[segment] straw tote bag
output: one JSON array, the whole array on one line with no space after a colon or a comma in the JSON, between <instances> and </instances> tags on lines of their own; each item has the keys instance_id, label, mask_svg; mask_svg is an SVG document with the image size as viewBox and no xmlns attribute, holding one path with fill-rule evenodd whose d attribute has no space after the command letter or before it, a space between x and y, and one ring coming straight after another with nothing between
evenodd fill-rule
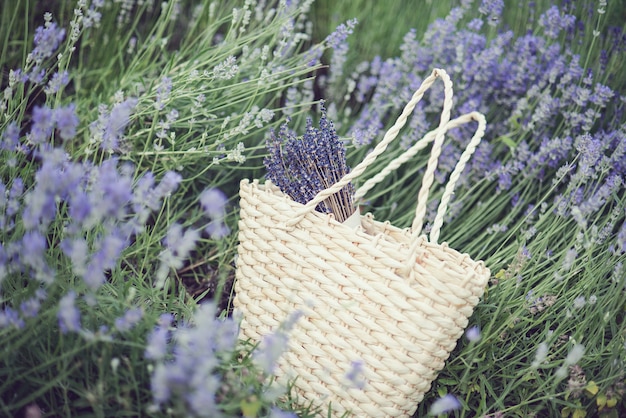
<instances>
[{"instance_id":1,"label":"straw tote bag","mask_svg":"<svg viewBox=\"0 0 626 418\"><path fill-rule=\"evenodd\" d=\"M359 417L408 417L413 413L460 337L487 283L490 273L484 263L437 242L444 215L456 182L483 135L485 128L485 117L474 111L451 121L452 83L444 70L435 69L415 93L394 125L370 154L341 180L305 205L295 202L272 184L243 180L240 185L240 207L239 239L234 307L243 314L241 337L257 342L276 329L296 311L304 313L289 332L288 349L279 361L276 373L279 382L287 383L295 378L294 387L301 399L332 410L332 415L338 417L348 411ZM356 228L335 221L332 215L315 212L316 205L362 174L395 137L425 92L438 78L444 82L444 104L439 126L358 189L354 198L359 199L374 185L432 142L433 146L418 196L412 228L400 229L387 222L375 221L372 215L358 216ZM446 131L473 121L478 122L478 128L454 169L446 186L429 237L421 234L427 200ZM345 378L354 361L362 362L363 387L357 389Z\"/></svg>"}]
</instances>

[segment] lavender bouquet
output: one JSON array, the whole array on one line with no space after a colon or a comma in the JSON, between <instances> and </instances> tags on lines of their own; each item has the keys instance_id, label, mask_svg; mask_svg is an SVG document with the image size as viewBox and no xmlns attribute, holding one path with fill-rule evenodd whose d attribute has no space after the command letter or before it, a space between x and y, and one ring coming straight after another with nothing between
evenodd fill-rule
<instances>
[{"instance_id":1,"label":"lavender bouquet","mask_svg":"<svg viewBox=\"0 0 626 418\"><path fill-rule=\"evenodd\" d=\"M340 141L333 124L326 116L326 111L322 103L321 109L322 113L319 124L319 129L314 127L311 118L307 118L305 134L301 138L297 137L295 132L288 128L289 119L281 127L277 135L272 129L266 143L269 154L264 160L267 171L267 178L295 201L305 204L314 198L317 193L333 185L351 170L347 165L345 148L344 144ZM316 210L323 213L332 213L339 222L345 222L356 210L353 197L354 191L352 184L348 184L338 192L332 195L317 206Z\"/></svg>"}]
</instances>

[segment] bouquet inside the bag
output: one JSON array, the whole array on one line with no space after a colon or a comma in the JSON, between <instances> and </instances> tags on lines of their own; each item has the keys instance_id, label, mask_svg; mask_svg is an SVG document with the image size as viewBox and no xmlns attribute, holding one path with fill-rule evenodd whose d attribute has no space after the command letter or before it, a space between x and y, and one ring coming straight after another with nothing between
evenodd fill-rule
<instances>
[{"instance_id":1,"label":"bouquet inside the bag","mask_svg":"<svg viewBox=\"0 0 626 418\"><path fill-rule=\"evenodd\" d=\"M438 241L445 213L456 184L485 131L486 121L482 114L473 111L451 120L452 82L444 70L435 69L413 95L396 121L372 151L352 169L347 168L344 148L324 113L318 130L309 120L304 136L298 137L285 126L268 138L267 182L241 180L239 238L234 305L243 315L240 329L242 336L257 343L289 321L288 348L278 362L275 374L279 382L292 385L302 401L331 410L333 418L349 412L358 417L410 417L414 412L461 336L490 276L490 271L483 263ZM430 144L432 148L419 191L412 226L404 229L359 213L355 206L368 191ZM439 126L354 190L352 185L397 136L419 101L436 80L444 81L443 106ZM422 233L428 199L446 131L475 121L478 127L449 177L428 235ZM361 380L357 388L346 385L346 377L354 367L358 363ZM301 313L297 322L287 320L295 312Z\"/></svg>"},{"instance_id":2,"label":"bouquet inside the bag","mask_svg":"<svg viewBox=\"0 0 626 418\"><path fill-rule=\"evenodd\" d=\"M322 114L319 124L319 129L314 127L311 118L307 119L305 134L300 138L288 128L288 123L282 125L278 134L271 131L266 143L269 155L263 160L267 171L267 178L295 201L304 204L308 203L321 191L329 188L343 178L349 171L346 161L346 153L344 144L340 141L332 122L327 118L325 109L322 102ZM316 210L323 213L331 213L339 222L343 222L351 216L356 210L353 197L354 191L353 184L349 183L338 192L330 196L317 205Z\"/></svg>"}]
</instances>

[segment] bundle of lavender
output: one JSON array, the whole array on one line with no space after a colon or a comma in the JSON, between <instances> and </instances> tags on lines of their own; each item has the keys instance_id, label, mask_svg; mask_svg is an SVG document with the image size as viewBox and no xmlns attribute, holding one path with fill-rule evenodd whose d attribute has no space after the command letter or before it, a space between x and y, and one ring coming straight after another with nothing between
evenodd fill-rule
<instances>
[{"instance_id":1,"label":"bundle of lavender","mask_svg":"<svg viewBox=\"0 0 626 418\"><path fill-rule=\"evenodd\" d=\"M267 178L295 201L305 204L314 198L317 193L333 185L349 172L346 160L344 144L340 141L333 124L326 116L326 111L322 103L322 114L319 124L319 129L313 126L311 118L307 119L305 134L300 139L296 133L288 128L288 122L282 125L277 135L272 129L266 144L269 154L264 160L267 171ZM330 196L317 206L316 210L323 213L332 213L338 222L345 222L356 210L353 197L354 191L352 184L348 184L338 192Z\"/></svg>"}]
</instances>

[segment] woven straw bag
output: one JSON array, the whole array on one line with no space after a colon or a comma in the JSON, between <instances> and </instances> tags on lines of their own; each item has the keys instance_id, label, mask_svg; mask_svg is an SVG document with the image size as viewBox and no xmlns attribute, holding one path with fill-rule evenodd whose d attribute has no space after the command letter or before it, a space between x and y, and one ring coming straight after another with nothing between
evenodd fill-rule
<instances>
[{"instance_id":1,"label":"woven straw bag","mask_svg":"<svg viewBox=\"0 0 626 418\"><path fill-rule=\"evenodd\" d=\"M277 379L284 383L297 377L294 384L297 394L305 400L324 407L331 405L334 417L348 411L359 417L407 417L413 413L460 337L487 283L490 273L484 263L437 242L444 215L456 182L483 135L485 128L485 117L474 111L451 121L452 83L445 71L436 68L415 93L394 125L370 154L338 183L320 193L306 206L293 201L272 184L243 180L240 185L241 213L234 307L243 314L241 336L256 341L278 328L295 310L304 313L290 331L288 349L278 362ZM360 217L357 228L335 221L332 216L314 211L317 204L362 174L395 137L427 89L439 78L443 80L445 97L439 126L358 189L354 198L359 199L374 185L433 141L433 146L419 193L413 226L401 230L387 222L378 222L369 214ZM421 234L427 199L446 131L472 121L478 122L478 128L451 175L443 194L429 237ZM362 361L364 386L356 389L346 378L353 361Z\"/></svg>"}]
</instances>

